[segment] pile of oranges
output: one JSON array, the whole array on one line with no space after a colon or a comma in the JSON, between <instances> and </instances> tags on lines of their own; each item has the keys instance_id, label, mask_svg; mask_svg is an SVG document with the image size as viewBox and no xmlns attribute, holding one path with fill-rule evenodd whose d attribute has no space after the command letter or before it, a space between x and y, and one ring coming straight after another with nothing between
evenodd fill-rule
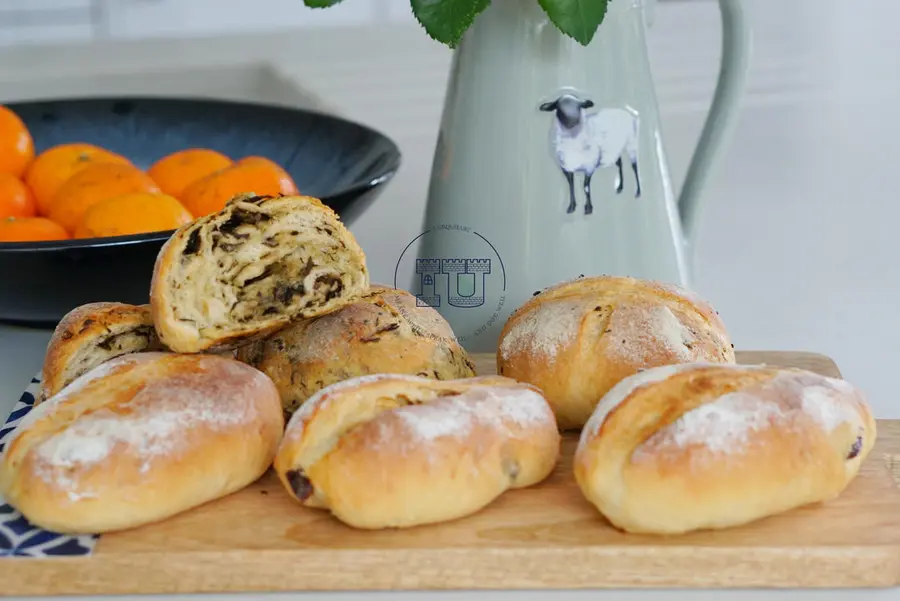
<instances>
[{"instance_id":1,"label":"pile of oranges","mask_svg":"<svg viewBox=\"0 0 900 601\"><path fill-rule=\"evenodd\" d=\"M163 157L144 171L123 156L92 144L77 142L58 145L36 155L33 138L23 121L8 107L0 105L0 242L40 241L117 236L171 230L200 217L220 210L230 197L247 192L263 195L298 194L295 183L281 167L267 158L254 156L235 160L211 149L188 148Z\"/></svg>"}]
</instances>

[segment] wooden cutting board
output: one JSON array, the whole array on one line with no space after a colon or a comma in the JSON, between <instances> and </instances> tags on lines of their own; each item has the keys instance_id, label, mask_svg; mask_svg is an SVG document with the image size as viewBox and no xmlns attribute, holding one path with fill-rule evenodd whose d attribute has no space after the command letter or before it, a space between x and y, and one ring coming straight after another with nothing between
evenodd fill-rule
<instances>
[{"instance_id":1,"label":"wooden cutting board","mask_svg":"<svg viewBox=\"0 0 900 601\"><path fill-rule=\"evenodd\" d=\"M720 588L757 587L802 588L841 587L887 587L900 583L900 491L892 478L892 456L900 456L900 421L879 421L879 441L860 474L840 498L824 506L806 507L740 528L668 538L627 535L612 529L580 495L569 469L576 439L567 438L559 468L544 484L530 489L509 492L479 514L453 522L401 531L363 532L344 526L322 511L303 508L291 502L271 473L243 491L157 524L102 537L91 557L51 559L0 558L0 580L5 595L170 593L330 590L431 589ZM823 355L787 352L739 352L738 361L800 367L839 377L835 363ZM493 355L478 356L479 374L494 373Z\"/></svg>"}]
</instances>

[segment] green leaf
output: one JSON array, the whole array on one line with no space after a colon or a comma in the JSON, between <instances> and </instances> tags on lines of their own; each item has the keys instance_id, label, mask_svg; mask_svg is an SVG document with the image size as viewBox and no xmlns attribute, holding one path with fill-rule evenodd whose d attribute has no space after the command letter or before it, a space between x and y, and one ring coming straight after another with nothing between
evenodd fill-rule
<instances>
[{"instance_id":1,"label":"green leaf","mask_svg":"<svg viewBox=\"0 0 900 601\"><path fill-rule=\"evenodd\" d=\"M476 16L489 6L491 0L411 0L412 11L419 23L423 26L430 37L452 48L456 47L464 34L472 24Z\"/></svg>"},{"instance_id":2,"label":"green leaf","mask_svg":"<svg viewBox=\"0 0 900 601\"><path fill-rule=\"evenodd\" d=\"M560 31L585 46L589 44L605 16L609 0L538 0L539 4Z\"/></svg>"},{"instance_id":3,"label":"green leaf","mask_svg":"<svg viewBox=\"0 0 900 601\"><path fill-rule=\"evenodd\" d=\"M343 0L304 0L305 7L314 8L327 8L335 5L341 2Z\"/></svg>"}]
</instances>

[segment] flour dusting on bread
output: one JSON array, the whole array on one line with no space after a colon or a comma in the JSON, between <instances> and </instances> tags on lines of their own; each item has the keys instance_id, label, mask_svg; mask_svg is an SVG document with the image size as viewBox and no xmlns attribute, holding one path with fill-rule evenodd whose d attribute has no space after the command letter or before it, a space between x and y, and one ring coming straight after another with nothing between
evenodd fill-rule
<instances>
[{"instance_id":1,"label":"flour dusting on bread","mask_svg":"<svg viewBox=\"0 0 900 601\"><path fill-rule=\"evenodd\" d=\"M851 386L842 380L822 378L821 383L809 385L802 389L802 409L820 424L822 428L829 432L848 422L859 421L859 414L844 401L838 395L854 394L845 387Z\"/></svg>"},{"instance_id":2,"label":"flour dusting on bread","mask_svg":"<svg viewBox=\"0 0 900 601\"><path fill-rule=\"evenodd\" d=\"M482 412L487 413L491 416L499 416L506 422L510 422L520 427L526 427L552 419L553 415L549 405L541 394L535 389L531 387L503 387L499 386L491 387L486 386L473 388L460 397L476 402L478 407L483 407Z\"/></svg>"},{"instance_id":3,"label":"flour dusting on bread","mask_svg":"<svg viewBox=\"0 0 900 601\"><path fill-rule=\"evenodd\" d=\"M122 356L100 365L75 379L55 395L34 406L19 423L14 431L7 440L5 447L5 452L12 448L17 438L30 429L32 425L56 410L57 404L63 403L68 399L85 388L93 382L107 377L124 365L151 359L158 354L153 352Z\"/></svg>"},{"instance_id":4,"label":"flour dusting on bread","mask_svg":"<svg viewBox=\"0 0 900 601\"><path fill-rule=\"evenodd\" d=\"M66 426L31 446L37 472L46 482L70 491L81 474L106 461L112 456L130 455L138 465L138 473L146 473L157 459L168 457L191 446L194 439L177 434L187 429L195 432L199 429L218 431L254 421L255 406L243 398L264 381L265 376L238 362L210 357L196 357L189 372L158 375L151 387L137 383L138 389L127 401L97 407L85 407L76 415L67 401L76 395L90 392L96 387L95 394L102 394L103 378L130 365L179 357L163 353L145 353L123 356L101 365L81 377L40 407L35 419L45 418L55 421L67 421ZM91 493L82 487L79 497ZM125 387L136 384L124 383Z\"/></svg>"},{"instance_id":5,"label":"flour dusting on bread","mask_svg":"<svg viewBox=\"0 0 900 601\"><path fill-rule=\"evenodd\" d=\"M727 454L742 450L748 443L752 433L771 427L775 423L785 419L787 415L780 405L749 393L735 392L720 397L715 401L698 407L688 412L670 426L659 431L634 451L633 460L639 461L642 456L673 448L682 450L695 445L703 446L713 453Z\"/></svg>"},{"instance_id":6,"label":"flour dusting on bread","mask_svg":"<svg viewBox=\"0 0 900 601\"><path fill-rule=\"evenodd\" d=\"M466 436L478 425L502 428L509 431L509 435L516 436L515 428L510 428L511 424L519 428L526 428L553 418L549 406L540 394L528 388L490 388L485 386L472 388L452 397L440 397L429 402L401 407L393 411L418 438L428 441L448 436Z\"/></svg>"},{"instance_id":7,"label":"flour dusting on bread","mask_svg":"<svg viewBox=\"0 0 900 601\"><path fill-rule=\"evenodd\" d=\"M474 419L478 413L466 404L454 399L433 404L409 405L394 410L394 414L399 417L404 425L418 440L431 441L446 437L460 437L468 435L472 428ZM396 432L388 428L381 428L382 441L389 441L395 438Z\"/></svg>"},{"instance_id":8,"label":"flour dusting on bread","mask_svg":"<svg viewBox=\"0 0 900 601\"><path fill-rule=\"evenodd\" d=\"M67 428L39 445L36 450L41 463L40 475L50 483L71 490L73 482L71 472L86 470L104 461L113 453L123 452L133 455L140 464L139 470L142 474L148 471L156 459L176 453L190 444L190 439L175 434L186 428L206 427L212 429L244 423L246 417L243 412L222 406L221 400L201 395L192 396L188 403L177 395L163 396L152 406L148 406L137 395L134 400L121 408L132 413L124 415L120 412L104 408L81 417Z\"/></svg>"},{"instance_id":9,"label":"flour dusting on bread","mask_svg":"<svg viewBox=\"0 0 900 601\"><path fill-rule=\"evenodd\" d=\"M695 340L694 335L671 310L668 306L660 304L651 306L621 305L613 311L609 328L616 334L609 337L609 351L636 363L646 362L649 354L664 348L676 362L690 362L694 357L691 347Z\"/></svg>"},{"instance_id":10,"label":"flour dusting on bread","mask_svg":"<svg viewBox=\"0 0 900 601\"><path fill-rule=\"evenodd\" d=\"M560 348L569 343L578 333L580 324L584 316L586 305L584 300L561 300L536 306L518 320L504 337L499 349L502 356L508 357L521 352L530 352L540 354L549 359L554 359Z\"/></svg>"},{"instance_id":11,"label":"flour dusting on bread","mask_svg":"<svg viewBox=\"0 0 900 601\"><path fill-rule=\"evenodd\" d=\"M677 297L689 303L697 308L709 310L714 312L707 301L694 291L690 289L674 285L666 282L656 281L649 281L645 283L650 287L667 293Z\"/></svg>"},{"instance_id":12,"label":"flour dusting on bread","mask_svg":"<svg viewBox=\"0 0 900 601\"><path fill-rule=\"evenodd\" d=\"M846 384L832 384L840 381L810 373L786 371L747 389L726 394L689 411L667 427L660 430L636 449L633 459L663 451L683 450L698 445L713 454L730 454L742 452L753 439L754 433L774 427L798 427L803 421L811 419L828 435L842 425L849 423L860 429L863 425L863 419L854 406L848 402Z\"/></svg>"}]
</instances>

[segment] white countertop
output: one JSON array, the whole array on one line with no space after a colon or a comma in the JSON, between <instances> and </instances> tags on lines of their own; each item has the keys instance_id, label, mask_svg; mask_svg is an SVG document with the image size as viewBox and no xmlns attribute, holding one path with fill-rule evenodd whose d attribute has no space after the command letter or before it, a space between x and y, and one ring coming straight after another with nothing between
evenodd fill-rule
<instances>
[{"instance_id":1,"label":"white countertop","mask_svg":"<svg viewBox=\"0 0 900 601\"><path fill-rule=\"evenodd\" d=\"M846 376L867 390L878 417L900 418L891 371L900 355L890 336L900 325L892 300L900 293L895 224L900 213L894 192L900 181L893 157L900 156L900 121L889 118L900 95L900 81L878 75L900 72L900 51L881 51L896 42L892 24L900 14L900 3L860 0L851 11L836 0L756 0L747 4L756 30L756 54L744 114L718 181L714 184L698 245L695 286L717 306L740 348L819 351L835 357ZM89 94L115 82L115 73L136 74L121 92L177 92L203 85L195 75L220 66L224 71L211 90L223 96L252 97L260 90L229 89L228 69L269 63L280 80L265 80L262 91L278 101L289 101L296 86L334 111L384 131L398 142L404 155L402 170L367 214L351 227L369 256L374 281L389 281L399 251L418 233L451 53L427 39L417 28L400 25L366 30L344 28L267 36L111 43L103 46L39 47L0 52L0 98L6 100L50 94ZM680 183L712 92L718 53L718 20L714 2L660 4L651 41L667 147L677 189ZM0 326L0 413L5 415L39 367L50 331ZM900 599L900 591L745 592L478 593L493 599L575 598L713 600L725 594L734 599ZM297 594L304 599L463 599L473 598L470 593L369 593L361 595ZM0 285L14 285L7 274L0 274Z\"/></svg>"}]
</instances>

